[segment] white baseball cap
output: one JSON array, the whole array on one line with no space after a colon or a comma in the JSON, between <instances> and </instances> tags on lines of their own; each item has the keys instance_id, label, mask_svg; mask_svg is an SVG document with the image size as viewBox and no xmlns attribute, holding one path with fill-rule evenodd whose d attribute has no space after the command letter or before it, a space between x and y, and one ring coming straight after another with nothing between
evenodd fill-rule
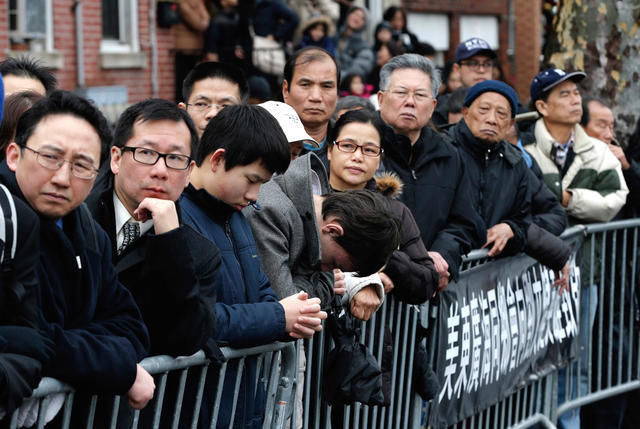
<instances>
[{"instance_id":1,"label":"white baseball cap","mask_svg":"<svg viewBox=\"0 0 640 429\"><path fill-rule=\"evenodd\" d=\"M289 105L285 103L276 101L268 101L258 105L272 114L278 122L289 143L301 141L319 149L320 146L306 131L296 111Z\"/></svg>"}]
</instances>

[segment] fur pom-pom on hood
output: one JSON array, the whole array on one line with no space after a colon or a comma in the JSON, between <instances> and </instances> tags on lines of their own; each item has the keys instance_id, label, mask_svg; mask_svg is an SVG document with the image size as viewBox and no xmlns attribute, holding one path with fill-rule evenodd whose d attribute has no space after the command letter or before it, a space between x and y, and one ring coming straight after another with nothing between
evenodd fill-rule
<instances>
[{"instance_id":1,"label":"fur pom-pom on hood","mask_svg":"<svg viewBox=\"0 0 640 429\"><path fill-rule=\"evenodd\" d=\"M376 189L380 192L385 196L391 198L396 199L400 197L402 193L404 184L398 176L398 175L392 172L388 172L384 171L386 172L379 173L374 176L376 183Z\"/></svg>"}]
</instances>

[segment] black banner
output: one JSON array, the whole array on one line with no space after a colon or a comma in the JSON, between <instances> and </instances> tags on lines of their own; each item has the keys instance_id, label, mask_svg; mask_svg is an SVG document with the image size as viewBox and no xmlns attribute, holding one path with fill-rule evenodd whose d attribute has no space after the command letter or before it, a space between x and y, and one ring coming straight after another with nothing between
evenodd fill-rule
<instances>
[{"instance_id":1,"label":"black banner","mask_svg":"<svg viewBox=\"0 0 640 429\"><path fill-rule=\"evenodd\" d=\"M574 249L571 259L570 293L559 294L553 287L554 272L526 256L518 256L497 260L471 269L462 273L458 282L449 285L440 298L436 360L436 371L442 388L434 400L430 418L432 427L446 427L463 420L500 401L528 382L544 375L575 358L578 346L580 265L576 260L576 250L582 247L582 237L569 240Z\"/></svg>"}]
</instances>

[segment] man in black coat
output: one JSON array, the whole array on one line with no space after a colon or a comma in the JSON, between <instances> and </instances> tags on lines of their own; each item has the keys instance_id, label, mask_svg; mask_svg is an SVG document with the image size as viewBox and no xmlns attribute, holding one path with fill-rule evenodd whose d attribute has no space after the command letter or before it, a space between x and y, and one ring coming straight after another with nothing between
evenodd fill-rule
<instances>
[{"instance_id":1,"label":"man in black coat","mask_svg":"<svg viewBox=\"0 0 640 429\"><path fill-rule=\"evenodd\" d=\"M529 186L529 170L520 152L503 139L513 123L517 104L517 96L514 90L503 82L488 80L477 84L470 88L463 103L463 119L448 131L461 155L472 186L472 202L488 229L484 247L489 247L489 256L495 256L499 254L510 255L523 251L527 240L527 230L531 221L531 190Z\"/></svg>"},{"instance_id":2,"label":"man in black coat","mask_svg":"<svg viewBox=\"0 0 640 429\"><path fill-rule=\"evenodd\" d=\"M147 355L149 339L138 308L130 294L119 282L112 264L108 238L99 226L93 222L83 203L92 188L100 161L101 145L108 143L110 136L106 120L98 110L86 100L66 91L55 91L37 103L20 118L17 128L15 142L8 145L6 162L0 166L0 179L17 196L25 200L40 217L40 255L38 272L41 308L40 324L54 340L55 356L45 368L44 374L67 382L81 392L107 394L127 394L130 405L142 409L151 398L155 387L152 377L137 363Z\"/></svg>"},{"instance_id":3,"label":"man in black coat","mask_svg":"<svg viewBox=\"0 0 640 429\"><path fill-rule=\"evenodd\" d=\"M119 279L131 291L141 311L151 337L150 354L190 355L201 349L211 352L216 350L213 335L215 327L215 277L220 264L220 255L217 247L190 227L181 223L175 202L189 182L190 173L194 163L190 157L198 140L197 132L188 113L172 103L158 99L150 99L135 104L123 112L116 126L110 161L110 171L103 172L88 201L89 209L112 241L110 249ZM132 239L127 234L133 227L139 235Z\"/></svg>"},{"instance_id":4,"label":"man in black coat","mask_svg":"<svg viewBox=\"0 0 640 429\"><path fill-rule=\"evenodd\" d=\"M553 229L556 223L566 223L566 217L557 219L557 200L541 192L538 199L533 198L532 191L540 188L542 184L528 167L520 151L504 139L513 125L518 102L517 95L511 87L499 81L488 80L470 87L463 104L463 119L448 131L458 148L468 173L471 178L473 204L488 229L484 247L490 247L489 256L510 255L523 251L559 272L564 267L570 255L570 250L567 245L542 227ZM568 287L568 271L563 271L563 276L555 284ZM536 221L540 226L533 223L532 205L536 205ZM558 233L562 232L563 225Z\"/></svg>"},{"instance_id":5,"label":"man in black coat","mask_svg":"<svg viewBox=\"0 0 640 429\"><path fill-rule=\"evenodd\" d=\"M446 136L440 135L427 125L436 105L435 97L441 84L433 64L426 58L413 54L406 54L392 58L381 70L379 100L381 117L388 126L383 137L384 165L386 169L396 172L405 185L401 199L411 210L420 229L423 241L439 273L441 290L448 284L450 276L456 279L462 255L483 243L484 233L481 228L482 223L470 202L470 186L459 154Z\"/></svg>"}]
</instances>

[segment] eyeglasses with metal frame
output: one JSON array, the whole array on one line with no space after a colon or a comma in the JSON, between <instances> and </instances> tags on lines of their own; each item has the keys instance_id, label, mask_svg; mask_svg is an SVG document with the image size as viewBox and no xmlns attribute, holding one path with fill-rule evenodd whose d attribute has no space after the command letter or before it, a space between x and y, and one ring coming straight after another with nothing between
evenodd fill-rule
<instances>
[{"instance_id":1,"label":"eyeglasses with metal frame","mask_svg":"<svg viewBox=\"0 0 640 429\"><path fill-rule=\"evenodd\" d=\"M27 149L35 154L36 154L36 160L41 166L53 171L59 170L66 161L70 164L71 173L74 177L85 180L90 180L96 177L99 170L89 163L78 160L68 160L55 153L43 151L37 151L25 145L21 148Z\"/></svg>"}]
</instances>

